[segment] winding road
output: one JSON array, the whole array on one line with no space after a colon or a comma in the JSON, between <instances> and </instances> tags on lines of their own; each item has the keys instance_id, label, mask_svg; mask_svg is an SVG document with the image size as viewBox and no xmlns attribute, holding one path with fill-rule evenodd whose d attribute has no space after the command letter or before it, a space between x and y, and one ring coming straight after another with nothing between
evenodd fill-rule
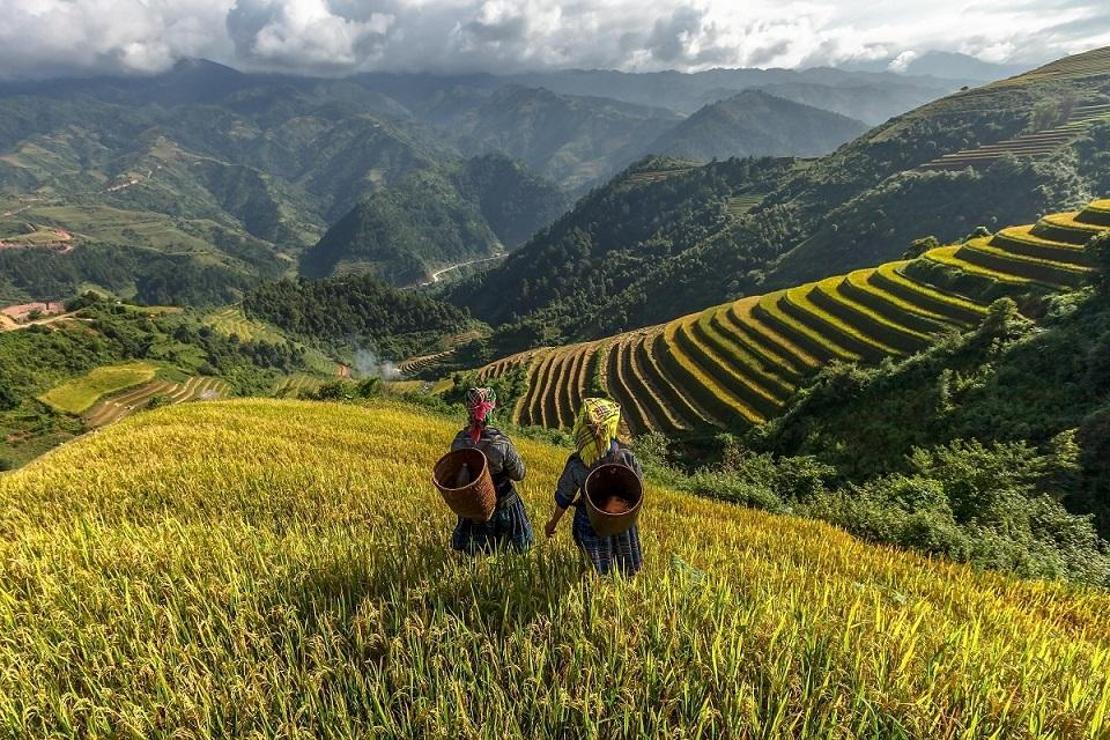
<instances>
[{"instance_id":1,"label":"winding road","mask_svg":"<svg viewBox=\"0 0 1110 740\"><path fill-rule=\"evenodd\" d=\"M499 253L492 256L480 258L454 264L436 271L431 274L431 279L420 284L422 287L438 283L442 280L442 276L449 272L469 266L502 259L507 255L504 253Z\"/></svg>"}]
</instances>

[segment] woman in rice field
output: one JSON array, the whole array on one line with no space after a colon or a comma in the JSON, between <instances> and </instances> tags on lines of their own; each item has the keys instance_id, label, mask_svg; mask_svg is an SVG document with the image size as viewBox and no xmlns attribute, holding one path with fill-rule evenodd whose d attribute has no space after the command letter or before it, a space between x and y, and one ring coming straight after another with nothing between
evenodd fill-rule
<instances>
[{"instance_id":1,"label":"woman in rice field","mask_svg":"<svg viewBox=\"0 0 1110 740\"><path fill-rule=\"evenodd\" d=\"M599 574L606 575L615 572L631 577L642 568L642 553L637 525L617 535L601 536L593 529L586 507L581 498L587 478L594 468L607 463L620 463L630 468L642 479L642 469L632 452L621 446L618 440L621 410L617 403L604 399L586 398L572 429L577 451L569 457L555 491L555 509L544 530L549 538L554 536L559 522L570 506L576 506L572 527L573 538Z\"/></svg>"},{"instance_id":2,"label":"woman in rice field","mask_svg":"<svg viewBox=\"0 0 1110 740\"><path fill-rule=\"evenodd\" d=\"M451 539L451 546L454 550L470 554L487 553L499 547L507 547L522 551L527 550L534 542L532 526L514 484L524 480L526 471L524 462L508 437L498 429L489 425L490 416L496 405L496 395L492 388L471 388L467 394L468 425L458 433L451 446L451 451L476 447L486 455L492 480L497 493L496 511L488 522L477 522L459 517Z\"/></svg>"}]
</instances>

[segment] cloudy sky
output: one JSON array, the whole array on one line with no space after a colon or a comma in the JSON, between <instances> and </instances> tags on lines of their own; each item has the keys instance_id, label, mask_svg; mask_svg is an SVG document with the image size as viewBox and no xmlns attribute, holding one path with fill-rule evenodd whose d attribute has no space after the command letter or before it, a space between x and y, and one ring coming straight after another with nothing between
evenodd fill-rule
<instances>
[{"instance_id":1,"label":"cloudy sky","mask_svg":"<svg viewBox=\"0 0 1110 740\"><path fill-rule=\"evenodd\" d=\"M1039 62L1110 43L1110 0L924 0L919 2L863 0L568 0L560 3L549 0L0 0L0 77L14 78L95 72L147 72L163 70L181 57L206 57L240 68L339 74L362 70L515 71L568 67L637 70L680 69L690 71L719 66L808 66L897 57L900 64L929 49L963 52L991 62Z\"/></svg>"}]
</instances>

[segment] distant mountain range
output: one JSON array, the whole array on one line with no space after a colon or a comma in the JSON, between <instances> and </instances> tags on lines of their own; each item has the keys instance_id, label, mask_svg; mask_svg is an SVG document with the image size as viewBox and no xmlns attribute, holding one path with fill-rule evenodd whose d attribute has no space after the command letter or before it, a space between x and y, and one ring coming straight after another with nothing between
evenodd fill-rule
<instances>
[{"instance_id":1,"label":"distant mountain range","mask_svg":"<svg viewBox=\"0 0 1110 740\"><path fill-rule=\"evenodd\" d=\"M864 62L849 63L842 68L851 71L882 72L892 72L909 76L922 76L951 79L962 79L982 83L1001 79L1021 74L1037 65L1031 64L1002 64L987 62L963 53L937 51L933 50L919 54L912 51L906 52L896 57L890 57Z\"/></svg>"},{"instance_id":2,"label":"distant mountain range","mask_svg":"<svg viewBox=\"0 0 1110 740\"><path fill-rule=\"evenodd\" d=\"M644 160L578 202L576 207L490 272L452 287L449 298L499 328L495 347L500 354L527 347L594 338L660 322L710 305L900 258L914 240L932 234L947 244L984 227L1032 221L1051 208L1079 207L1096 194L1110 192L1110 91L1110 47L1064 59L1017 77L960 92L899 116L819 159L726 160L703 166L671 158ZM690 117L679 128L701 130L691 140L707 147L730 132L727 100ZM742 115L762 93L745 93L750 104L738 106Z\"/></svg>"},{"instance_id":3,"label":"distant mountain range","mask_svg":"<svg viewBox=\"0 0 1110 740\"><path fill-rule=\"evenodd\" d=\"M147 77L105 77L0 85L0 236L18 247L36 240L26 235L60 228L74 236L67 250L0 249L0 301L62 298L88 286L146 301L222 304L260 281L300 271L319 276L338 270L370 270L401 285L423 281L435 270L512 249L560 214L571 201L647 154L671 154L695 160L741 156L822 154L850 139L864 127L835 114L849 112L871 124L957 88L962 81L836 70L716 70L695 74L662 73L564 72L499 77L371 74L342 79L317 79L275 74L246 74L205 60L186 60L164 74ZM485 171L481 186L467 175Z\"/></svg>"},{"instance_id":4,"label":"distant mountain range","mask_svg":"<svg viewBox=\"0 0 1110 740\"><path fill-rule=\"evenodd\" d=\"M810 100L799 99L794 95L813 94L814 89L823 89L827 108L835 112L846 113L873 125L958 89L985 80L960 74L950 78L893 73L882 69L850 70L822 67L799 70L783 69L716 69L695 73L670 71L651 73L631 73L601 70L572 70L517 75L506 78L519 85L544 88L560 94L605 97L645 106L663 107L688 115L706 105L750 89L761 89L797 102L813 104ZM844 107L849 101L866 102L866 114L849 112ZM1001 69L998 75L987 79L998 79L1008 75Z\"/></svg>"}]
</instances>

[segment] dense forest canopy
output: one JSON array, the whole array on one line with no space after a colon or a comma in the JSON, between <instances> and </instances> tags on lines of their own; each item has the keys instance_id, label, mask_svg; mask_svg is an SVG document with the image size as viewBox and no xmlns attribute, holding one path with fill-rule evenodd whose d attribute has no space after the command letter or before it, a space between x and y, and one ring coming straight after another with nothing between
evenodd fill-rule
<instances>
[{"instance_id":1,"label":"dense forest canopy","mask_svg":"<svg viewBox=\"0 0 1110 740\"><path fill-rule=\"evenodd\" d=\"M402 359L429 342L466 328L470 320L464 311L418 292L399 290L369 275L353 275L321 280L284 280L258 287L246 295L242 305L247 315L273 324L292 335L333 345L358 346L366 343L389 359Z\"/></svg>"}]
</instances>

